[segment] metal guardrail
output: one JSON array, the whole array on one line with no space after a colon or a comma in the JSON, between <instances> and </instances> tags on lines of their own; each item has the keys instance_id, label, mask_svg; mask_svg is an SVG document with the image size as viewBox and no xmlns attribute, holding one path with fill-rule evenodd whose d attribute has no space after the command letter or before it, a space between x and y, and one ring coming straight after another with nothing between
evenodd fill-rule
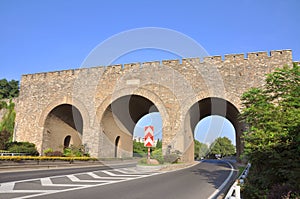
<instances>
[{"instance_id":1,"label":"metal guardrail","mask_svg":"<svg viewBox=\"0 0 300 199\"><path fill-rule=\"evenodd\" d=\"M244 184L244 180L247 176L249 172L249 170L251 166L251 165L249 162L246 167L242 173L234 183L231 187L227 193L227 196L226 194L225 199L241 199L240 190L240 185L243 184Z\"/></svg>"},{"instance_id":2,"label":"metal guardrail","mask_svg":"<svg viewBox=\"0 0 300 199\"><path fill-rule=\"evenodd\" d=\"M26 153L18 153L4 152L0 152L0 156L25 156L29 154Z\"/></svg>"}]
</instances>

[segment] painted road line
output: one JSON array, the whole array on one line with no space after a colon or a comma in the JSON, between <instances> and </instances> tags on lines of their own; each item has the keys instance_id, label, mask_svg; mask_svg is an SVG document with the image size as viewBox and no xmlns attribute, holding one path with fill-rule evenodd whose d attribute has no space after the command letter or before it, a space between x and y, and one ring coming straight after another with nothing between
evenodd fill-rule
<instances>
[{"instance_id":1,"label":"painted road line","mask_svg":"<svg viewBox=\"0 0 300 199\"><path fill-rule=\"evenodd\" d=\"M136 177L145 176L147 175L139 174L140 175L137 174L133 175L127 174L123 174L119 175L121 174L116 174L109 171L100 171L108 175L115 177Z\"/></svg>"},{"instance_id":2,"label":"painted road line","mask_svg":"<svg viewBox=\"0 0 300 199\"><path fill-rule=\"evenodd\" d=\"M51 180L50 178L41 178L40 181L41 181L41 185L44 186L51 186L66 187L75 187L86 186L88 185L74 184L54 184Z\"/></svg>"},{"instance_id":3,"label":"painted road line","mask_svg":"<svg viewBox=\"0 0 300 199\"><path fill-rule=\"evenodd\" d=\"M227 162L224 161L224 163L228 164L230 167L230 173L228 177L226 179L218 189L214 192L213 193L208 199L212 199L213 198L218 194L219 194L220 191L226 186L233 174L234 170L234 168L231 163Z\"/></svg>"},{"instance_id":4,"label":"painted road line","mask_svg":"<svg viewBox=\"0 0 300 199\"><path fill-rule=\"evenodd\" d=\"M121 179L119 180L126 179L130 179L127 177L103 177L99 176L96 174L92 172L88 172L90 173L85 173L88 175L96 179L103 179L110 180L108 179L113 180L114 180Z\"/></svg>"},{"instance_id":5,"label":"painted road line","mask_svg":"<svg viewBox=\"0 0 300 199\"><path fill-rule=\"evenodd\" d=\"M15 183L16 182L8 182L10 183L5 183L1 184L0 188L0 192L10 191L14 189Z\"/></svg>"}]
</instances>

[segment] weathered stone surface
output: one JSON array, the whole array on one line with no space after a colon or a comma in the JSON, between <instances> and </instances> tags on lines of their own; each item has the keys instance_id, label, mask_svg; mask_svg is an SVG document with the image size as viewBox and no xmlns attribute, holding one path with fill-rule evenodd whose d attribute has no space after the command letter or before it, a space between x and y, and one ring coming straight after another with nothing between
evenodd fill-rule
<instances>
[{"instance_id":1,"label":"weathered stone surface","mask_svg":"<svg viewBox=\"0 0 300 199\"><path fill-rule=\"evenodd\" d=\"M270 52L270 56L265 52L248 53L246 57L242 54L226 55L224 60L219 56L206 57L202 62L197 58L183 59L181 64L178 60L167 60L160 62L139 63L120 65L50 72L26 75L21 76L20 94L16 108L17 112L16 123L16 140L21 141L30 141L35 143L41 153L49 143L50 138L46 136L46 124L54 121L49 119L49 113L55 108L63 104L70 104L78 109L82 117L82 130L81 143L85 145L91 155L97 157L124 157L132 155L132 140L131 136L135 124L144 114L155 111L159 111L163 120L163 153L168 153L176 150L182 153L182 161L191 161L193 157L193 124L206 115L214 113L230 118L236 128L238 155L242 148L239 136L244 127L237 120L237 112L243 107L240 100L241 94L250 88L262 85L266 74L272 72L275 68L287 65L292 66L292 50L279 50ZM215 108L213 103L201 103L204 99L215 99L216 103L224 102L224 114L222 114L222 107ZM68 135L63 127L60 134L62 139ZM56 144L60 144L64 141L54 140ZM205 110L207 106L211 107ZM199 105L195 106L199 101Z\"/></svg>"}]
</instances>

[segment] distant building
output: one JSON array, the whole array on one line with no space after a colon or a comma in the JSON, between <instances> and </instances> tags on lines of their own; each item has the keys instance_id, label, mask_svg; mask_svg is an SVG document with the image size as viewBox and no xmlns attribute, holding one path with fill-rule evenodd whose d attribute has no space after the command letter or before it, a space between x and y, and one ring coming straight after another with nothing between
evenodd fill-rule
<instances>
[{"instance_id":1,"label":"distant building","mask_svg":"<svg viewBox=\"0 0 300 199\"><path fill-rule=\"evenodd\" d=\"M142 137L134 136L133 139L133 141L137 142L144 143L144 137ZM154 143L153 147L157 147L156 146L159 140L160 141L162 140L156 139L155 141L154 139Z\"/></svg>"}]
</instances>

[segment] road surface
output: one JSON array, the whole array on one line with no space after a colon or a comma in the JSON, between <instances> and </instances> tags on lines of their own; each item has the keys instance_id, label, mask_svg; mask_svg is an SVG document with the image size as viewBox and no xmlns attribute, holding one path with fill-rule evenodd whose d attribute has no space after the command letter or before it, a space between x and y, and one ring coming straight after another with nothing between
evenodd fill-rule
<instances>
[{"instance_id":1,"label":"road surface","mask_svg":"<svg viewBox=\"0 0 300 199\"><path fill-rule=\"evenodd\" d=\"M171 172L145 172L139 171L130 165L126 167L112 168L105 168L92 171L90 167L88 171L81 170L81 173L76 173L70 174L70 172L56 176L43 176L33 179L24 180L1 183L0 190L0 199L18 198L27 198L56 199L88 199L92 198L107 199L151 199L155 198L166 199L200 199L215 198L219 193L220 187L223 187L225 181L236 176L236 171L233 171L230 165L219 160L206 160L192 167Z\"/></svg>"}]
</instances>

